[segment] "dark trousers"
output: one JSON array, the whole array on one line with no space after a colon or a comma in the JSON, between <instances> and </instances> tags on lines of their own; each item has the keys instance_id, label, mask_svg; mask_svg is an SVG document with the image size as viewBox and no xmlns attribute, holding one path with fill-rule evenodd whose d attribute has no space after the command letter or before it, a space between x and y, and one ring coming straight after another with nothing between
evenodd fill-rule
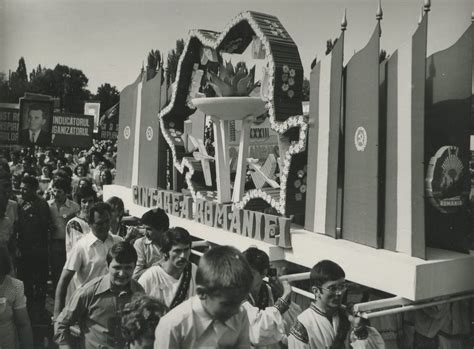
<instances>
[{"instance_id":1,"label":"dark trousers","mask_svg":"<svg viewBox=\"0 0 474 349\"><path fill-rule=\"evenodd\" d=\"M18 260L18 278L23 281L25 289L25 295L27 298L27 307L31 316L38 316L38 314L44 311L45 307L48 273L48 254L47 249L36 249L20 250L21 257Z\"/></svg>"},{"instance_id":2,"label":"dark trousers","mask_svg":"<svg viewBox=\"0 0 474 349\"><path fill-rule=\"evenodd\" d=\"M53 290L55 290L64 266L66 259L65 241L60 239L52 239L50 246L50 265L51 275L53 286Z\"/></svg>"}]
</instances>

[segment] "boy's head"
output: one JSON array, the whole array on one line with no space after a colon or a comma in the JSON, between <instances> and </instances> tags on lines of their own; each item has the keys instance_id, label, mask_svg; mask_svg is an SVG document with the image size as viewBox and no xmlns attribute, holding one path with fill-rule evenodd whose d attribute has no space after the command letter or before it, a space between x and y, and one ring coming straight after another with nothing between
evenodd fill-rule
<instances>
[{"instance_id":1,"label":"boy's head","mask_svg":"<svg viewBox=\"0 0 474 349\"><path fill-rule=\"evenodd\" d=\"M162 316L166 314L166 307L156 299L146 295L136 294L130 303L126 304L122 313L122 330L125 341L129 344L130 348L152 348L155 337L154 334L155 329Z\"/></svg>"},{"instance_id":2,"label":"boy's head","mask_svg":"<svg viewBox=\"0 0 474 349\"><path fill-rule=\"evenodd\" d=\"M223 322L239 312L241 303L247 297L251 287L253 279L251 269L244 257L237 249L229 246L219 246L211 249L204 254L200 260L196 276L197 292L203 306L208 313L215 319Z\"/></svg>"},{"instance_id":3,"label":"boy's head","mask_svg":"<svg viewBox=\"0 0 474 349\"><path fill-rule=\"evenodd\" d=\"M111 247L107 253L106 260L109 272L110 281L113 286L123 287L131 282L133 271L136 265L137 259L137 254L135 248L128 243L121 241L123 242L118 242Z\"/></svg>"},{"instance_id":4,"label":"boy's head","mask_svg":"<svg viewBox=\"0 0 474 349\"><path fill-rule=\"evenodd\" d=\"M53 180L52 186L52 190L53 198L58 202L63 203L66 199L66 194L70 192L71 186L70 188L70 184L66 179L59 177L58 177Z\"/></svg>"},{"instance_id":5,"label":"boy's head","mask_svg":"<svg viewBox=\"0 0 474 349\"><path fill-rule=\"evenodd\" d=\"M97 195L95 191L94 191L92 187L87 186L85 187L80 187L77 189L76 196L76 200L77 202L80 206L81 211L84 216L88 217L91 206L97 201Z\"/></svg>"},{"instance_id":6,"label":"boy's head","mask_svg":"<svg viewBox=\"0 0 474 349\"><path fill-rule=\"evenodd\" d=\"M169 229L169 218L165 211L161 208L157 208L148 211L144 213L140 220L142 224L146 226L146 236L152 241L157 244L161 243L159 240L162 233Z\"/></svg>"},{"instance_id":7,"label":"boy's head","mask_svg":"<svg viewBox=\"0 0 474 349\"><path fill-rule=\"evenodd\" d=\"M120 222L122 220L124 213L125 210L123 201L119 197L113 196L106 201L112 208L111 216L111 220L114 221Z\"/></svg>"},{"instance_id":8,"label":"boy's head","mask_svg":"<svg viewBox=\"0 0 474 349\"><path fill-rule=\"evenodd\" d=\"M255 247L251 247L243 252L243 254L252 270L253 278L252 288L252 292L259 292L264 277L267 276L270 267L269 256L265 252Z\"/></svg>"},{"instance_id":9,"label":"boy's head","mask_svg":"<svg viewBox=\"0 0 474 349\"><path fill-rule=\"evenodd\" d=\"M345 272L339 265L329 260L322 260L313 267L310 273L310 279L312 287L312 291L316 298L316 304L324 311L332 311L340 307L343 296L347 288L345 281Z\"/></svg>"}]
</instances>

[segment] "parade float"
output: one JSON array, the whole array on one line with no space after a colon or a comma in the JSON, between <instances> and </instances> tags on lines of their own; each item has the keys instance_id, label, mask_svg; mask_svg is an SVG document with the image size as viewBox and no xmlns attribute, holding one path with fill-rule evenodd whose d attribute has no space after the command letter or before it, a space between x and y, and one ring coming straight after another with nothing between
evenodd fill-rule
<instances>
[{"instance_id":1,"label":"parade float","mask_svg":"<svg viewBox=\"0 0 474 349\"><path fill-rule=\"evenodd\" d=\"M347 22L344 14L340 35L331 52L315 63L310 76L311 90L308 115L302 112L303 69L297 46L281 22L275 16L249 11L237 15L222 32L191 30L179 62L175 81L168 87L159 74L148 81L144 72L121 92L116 182L104 188L104 198L120 196L132 215L139 217L151 207L162 207L170 216L171 225L183 226L198 240L220 245L229 244L241 249L256 246L266 251L274 263L287 263L309 268L322 259L332 259L344 268L350 281L396 296L358 309L366 311L387 307L415 306L421 301L427 304L440 297L452 300L474 295L474 254L467 239L469 231L469 152L472 70L472 23L457 42L447 49L426 57L429 3L421 14L417 30L405 45L381 61L379 43L381 32L382 10L378 9L374 31L367 44L343 65L344 39ZM308 273L287 276L290 281L308 278ZM312 296L300 289L300 294Z\"/></svg>"}]
</instances>

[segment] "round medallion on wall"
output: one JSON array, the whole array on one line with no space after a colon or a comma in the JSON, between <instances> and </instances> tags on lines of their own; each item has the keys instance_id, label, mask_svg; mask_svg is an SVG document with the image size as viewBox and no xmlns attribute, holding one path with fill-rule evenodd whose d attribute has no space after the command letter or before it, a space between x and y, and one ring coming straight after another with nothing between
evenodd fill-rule
<instances>
[{"instance_id":1,"label":"round medallion on wall","mask_svg":"<svg viewBox=\"0 0 474 349\"><path fill-rule=\"evenodd\" d=\"M357 151L364 151L367 145L367 139L368 141L367 133L364 127L361 126L356 129L354 137L354 140Z\"/></svg>"},{"instance_id":2,"label":"round medallion on wall","mask_svg":"<svg viewBox=\"0 0 474 349\"><path fill-rule=\"evenodd\" d=\"M433 206L443 213L449 213L457 211L468 202L469 194L469 173L467 169L459 155L459 148L456 146L442 146L430 160L428 167L427 176L425 180L426 195Z\"/></svg>"},{"instance_id":3,"label":"round medallion on wall","mask_svg":"<svg viewBox=\"0 0 474 349\"><path fill-rule=\"evenodd\" d=\"M124 129L123 134L125 139L127 140L129 139L131 134L131 130L129 126L126 126Z\"/></svg>"},{"instance_id":4,"label":"round medallion on wall","mask_svg":"<svg viewBox=\"0 0 474 349\"><path fill-rule=\"evenodd\" d=\"M150 141L153 139L153 130L151 126L148 126L146 130L146 138L149 142Z\"/></svg>"}]
</instances>

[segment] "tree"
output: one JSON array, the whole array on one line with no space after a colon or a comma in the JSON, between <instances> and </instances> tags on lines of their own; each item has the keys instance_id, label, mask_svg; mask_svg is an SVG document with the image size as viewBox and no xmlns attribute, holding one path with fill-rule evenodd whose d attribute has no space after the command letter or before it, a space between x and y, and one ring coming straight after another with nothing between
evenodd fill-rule
<instances>
[{"instance_id":1,"label":"tree","mask_svg":"<svg viewBox=\"0 0 474 349\"><path fill-rule=\"evenodd\" d=\"M325 54L327 55L331 52L335 45L338 39L337 38L333 40L329 39L327 41L327 46Z\"/></svg>"},{"instance_id":2,"label":"tree","mask_svg":"<svg viewBox=\"0 0 474 349\"><path fill-rule=\"evenodd\" d=\"M310 97L310 82L305 76L303 80L302 93L302 100L305 101L309 101Z\"/></svg>"},{"instance_id":3,"label":"tree","mask_svg":"<svg viewBox=\"0 0 474 349\"><path fill-rule=\"evenodd\" d=\"M35 68L33 68L33 69L29 76L30 77L29 79L30 81L36 78L36 76L41 74L42 72L42 68L40 63L35 70Z\"/></svg>"},{"instance_id":4,"label":"tree","mask_svg":"<svg viewBox=\"0 0 474 349\"><path fill-rule=\"evenodd\" d=\"M104 83L98 87L97 92L94 98L101 103L100 108L100 116L107 110L120 101L120 94L116 87L112 86L108 83Z\"/></svg>"},{"instance_id":5,"label":"tree","mask_svg":"<svg viewBox=\"0 0 474 349\"><path fill-rule=\"evenodd\" d=\"M22 97L27 89L28 81L26 66L25 61L23 57L21 57L18 62L18 66L15 72L11 74L9 81L8 102L14 103L18 103L20 97Z\"/></svg>"},{"instance_id":6,"label":"tree","mask_svg":"<svg viewBox=\"0 0 474 349\"><path fill-rule=\"evenodd\" d=\"M91 96L90 92L87 88L88 79L81 70L73 68L63 65L57 64L53 70L41 68L39 74L36 70L34 79L30 81L28 88L28 92L33 92L45 94L60 98L60 102L61 108L64 112L83 113L84 109L84 101L89 100Z\"/></svg>"},{"instance_id":7,"label":"tree","mask_svg":"<svg viewBox=\"0 0 474 349\"><path fill-rule=\"evenodd\" d=\"M166 77L167 84L168 86L172 83L173 83L176 78L177 69L179 61L181 55L184 50L184 46L185 44L183 39L178 39L176 42L176 49L174 49L169 53L167 58Z\"/></svg>"},{"instance_id":8,"label":"tree","mask_svg":"<svg viewBox=\"0 0 474 349\"><path fill-rule=\"evenodd\" d=\"M28 81L28 77L27 72L25 61L23 57L22 56L19 60L18 65L16 72L17 75L20 80L26 82Z\"/></svg>"},{"instance_id":9,"label":"tree","mask_svg":"<svg viewBox=\"0 0 474 349\"><path fill-rule=\"evenodd\" d=\"M162 67L163 64L161 54L159 50L153 50L153 49L148 53L147 62L147 80L149 80L155 77L158 69Z\"/></svg>"},{"instance_id":10,"label":"tree","mask_svg":"<svg viewBox=\"0 0 474 349\"><path fill-rule=\"evenodd\" d=\"M383 62L384 60L389 58L389 54L388 56L386 50L382 49L380 52L379 57L379 63Z\"/></svg>"},{"instance_id":11,"label":"tree","mask_svg":"<svg viewBox=\"0 0 474 349\"><path fill-rule=\"evenodd\" d=\"M148 55L147 59L147 63L149 68L155 70L159 69L162 65L162 59L160 51L158 49L156 50L151 50Z\"/></svg>"},{"instance_id":12,"label":"tree","mask_svg":"<svg viewBox=\"0 0 474 349\"><path fill-rule=\"evenodd\" d=\"M9 88L8 81L5 75L5 73L0 72L0 103L8 102L9 98Z\"/></svg>"}]
</instances>

